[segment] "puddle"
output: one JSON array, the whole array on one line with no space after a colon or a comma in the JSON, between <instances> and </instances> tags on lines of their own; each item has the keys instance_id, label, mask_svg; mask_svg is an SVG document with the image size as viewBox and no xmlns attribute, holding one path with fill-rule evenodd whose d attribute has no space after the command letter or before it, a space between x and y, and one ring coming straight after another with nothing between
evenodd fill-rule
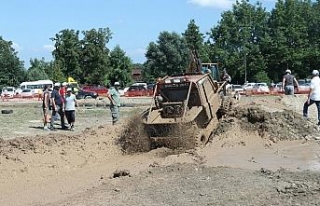
<instances>
[{"instance_id":1,"label":"puddle","mask_svg":"<svg viewBox=\"0 0 320 206\"><path fill-rule=\"evenodd\" d=\"M306 143L302 141L297 141L279 142L268 148L263 147L263 140L258 140L256 141L246 142L245 146L238 144L232 147L221 147L221 142L217 145L213 145L199 152L199 156L206 156L206 165L211 166L223 166L235 168L241 168L257 170L264 168L272 170L277 170L281 168L293 171L309 170L320 171L320 147L318 143L314 141L311 141Z\"/></svg>"}]
</instances>

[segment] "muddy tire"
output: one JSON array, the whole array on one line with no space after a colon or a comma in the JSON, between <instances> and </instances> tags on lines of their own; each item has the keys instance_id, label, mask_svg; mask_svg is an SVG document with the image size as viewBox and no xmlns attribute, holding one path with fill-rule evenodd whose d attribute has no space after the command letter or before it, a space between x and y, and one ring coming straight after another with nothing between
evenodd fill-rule
<instances>
[{"instance_id":1,"label":"muddy tire","mask_svg":"<svg viewBox=\"0 0 320 206\"><path fill-rule=\"evenodd\" d=\"M198 131L198 132L195 137L196 146L201 148L206 147L204 146L208 143L209 139L209 135L206 134L205 131Z\"/></svg>"},{"instance_id":2,"label":"muddy tire","mask_svg":"<svg viewBox=\"0 0 320 206\"><path fill-rule=\"evenodd\" d=\"M228 111L233 108L233 107L235 103L235 99L230 96L224 96L221 103L221 108L222 108L227 111Z\"/></svg>"},{"instance_id":3,"label":"muddy tire","mask_svg":"<svg viewBox=\"0 0 320 206\"><path fill-rule=\"evenodd\" d=\"M13 110L11 109L4 109L6 110L1 110L1 114L12 114L13 112Z\"/></svg>"}]
</instances>

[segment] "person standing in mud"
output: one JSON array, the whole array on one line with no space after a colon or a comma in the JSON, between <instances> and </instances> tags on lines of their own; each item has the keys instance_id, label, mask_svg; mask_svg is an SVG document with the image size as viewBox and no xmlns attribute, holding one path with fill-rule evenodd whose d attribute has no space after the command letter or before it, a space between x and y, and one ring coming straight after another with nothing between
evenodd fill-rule
<instances>
[{"instance_id":1,"label":"person standing in mud","mask_svg":"<svg viewBox=\"0 0 320 206\"><path fill-rule=\"evenodd\" d=\"M220 80L224 82L224 81L226 82L223 87L223 96L226 96L227 94L227 84L231 82L231 77L227 72L225 67L223 70L222 76L221 74Z\"/></svg>"},{"instance_id":2,"label":"person standing in mud","mask_svg":"<svg viewBox=\"0 0 320 206\"><path fill-rule=\"evenodd\" d=\"M295 77L291 74L291 70L287 69L285 72L285 76L284 74L282 84L285 94L286 95L294 95L294 87L296 84L297 90L299 90L299 86L298 82Z\"/></svg>"},{"instance_id":3,"label":"person standing in mud","mask_svg":"<svg viewBox=\"0 0 320 206\"><path fill-rule=\"evenodd\" d=\"M319 71L317 70L313 70L312 73L312 78L310 86L310 90L309 92L307 101L304 103L303 110L303 116L306 118L308 118L308 107L313 104L315 103L318 113L318 122L317 124L319 127L320 123L320 84Z\"/></svg>"},{"instance_id":4,"label":"person standing in mud","mask_svg":"<svg viewBox=\"0 0 320 206\"><path fill-rule=\"evenodd\" d=\"M68 88L67 91L65 98L65 115L69 125L70 125L70 130L72 131L74 130L75 116L76 105L78 106L77 104L76 97L73 93L72 95L72 89L70 88Z\"/></svg>"},{"instance_id":5,"label":"person standing in mud","mask_svg":"<svg viewBox=\"0 0 320 206\"><path fill-rule=\"evenodd\" d=\"M64 105L63 100L59 92L60 87L60 83L55 83L54 88L51 94L52 110L52 114L50 124L50 128L51 130L55 130L54 123L55 118L57 115L58 114L60 115L61 127L62 129L66 129L69 128L65 126L64 109Z\"/></svg>"},{"instance_id":6,"label":"person standing in mud","mask_svg":"<svg viewBox=\"0 0 320 206\"><path fill-rule=\"evenodd\" d=\"M110 101L110 109L112 117L112 125L117 124L115 123L119 121L119 116L120 98L120 94L118 90L120 85L119 82L115 82L113 87L110 87L110 88L107 94L107 97Z\"/></svg>"},{"instance_id":7,"label":"person standing in mud","mask_svg":"<svg viewBox=\"0 0 320 206\"><path fill-rule=\"evenodd\" d=\"M49 117L50 101L50 94L49 87L50 87L49 85L45 85L42 93L42 102L43 114L44 130L49 130L49 127L48 129L47 125L49 122Z\"/></svg>"}]
</instances>

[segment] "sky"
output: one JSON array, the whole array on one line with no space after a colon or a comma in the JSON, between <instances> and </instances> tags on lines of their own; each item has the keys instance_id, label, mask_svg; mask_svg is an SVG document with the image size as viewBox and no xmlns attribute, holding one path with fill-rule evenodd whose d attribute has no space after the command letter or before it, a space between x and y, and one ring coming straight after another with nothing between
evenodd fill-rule
<instances>
[{"instance_id":1,"label":"sky","mask_svg":"<svg viewBox=\"0 0 320 206\"><path fill-rule=\"evenodd\" d=\"M70 29L82 31L103 28L109 28L112 33L112 38L107 45L108 49L113 49L117 44L129 56L134 63L143 63L145 60L145 51L150 42L156 42L161 31L165 31L181 33L185 31L190 20L194 19L201 32L205 33L218 24L223 12L231 9L234 0L89 0L0 0L1 4L0 23L0 35L4 40L13 42L13 48L18 52L17 56L24 62L27 69L30 65L30 60L35 58L39 59L43 58L47 61L53 60L52 53L54 43L50 39L64 29ZM273 8L276 0L259 0L268 11ZM249 1L253 3L256 1Z\"/></svg>"}]
</instances>

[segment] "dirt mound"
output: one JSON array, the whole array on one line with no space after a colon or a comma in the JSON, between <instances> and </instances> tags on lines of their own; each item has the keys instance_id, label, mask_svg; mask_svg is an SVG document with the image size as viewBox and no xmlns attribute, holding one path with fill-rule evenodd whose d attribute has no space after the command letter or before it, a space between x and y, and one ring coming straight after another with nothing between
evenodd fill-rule
<instances>
[{"instance_id":1,"label":"dirt mound","mask_svg":"<svg viewBox=\"0 0 320 206\"><path fill-rule=\"evenodd\" d=\"M99 154L100 150L105 152L101 152L101 154L120 154L120 149L113 143L117 137L118 130L113 127L112 129L108 126L102 126L94 128L88 128L83 131L82 134L72 134L68 135L57 133L49 133L46 135L39 135L32 137L19 137L14 139L6 140L0 139L0 165L11 161L24 163L22 165L33 166L29 163L33 159L28 157L41 155L42 157L41 161L51 161L58 165L63 165L66 163L56 161L62 157L69 160L70 166L77 166L79 162L85 163L88 160L80 160L83 156L96 158ZM106 137L110 138L112 139L106 139Z\"/></svg>"},{"instance_id":2,"label":"dirt mound","mask_svg":"<svg viewBox=\"0 0 320 206\"><path fill-rule=\"evenodd\" d=\"M317 127L312 123L305 119L299 114L293 111L289 110L273 110L270 108L265 108L257 106L237 107L233 108L226 112L224 116L220 121L217 128L214 132L214 135L220 135L230 130L234 124L239 124L242 129L250 131L257 131L261 137L270 137L273 141L284 140L295 140L302 139L314 136L318 133Z\"/></svg>"}]
</instances>

